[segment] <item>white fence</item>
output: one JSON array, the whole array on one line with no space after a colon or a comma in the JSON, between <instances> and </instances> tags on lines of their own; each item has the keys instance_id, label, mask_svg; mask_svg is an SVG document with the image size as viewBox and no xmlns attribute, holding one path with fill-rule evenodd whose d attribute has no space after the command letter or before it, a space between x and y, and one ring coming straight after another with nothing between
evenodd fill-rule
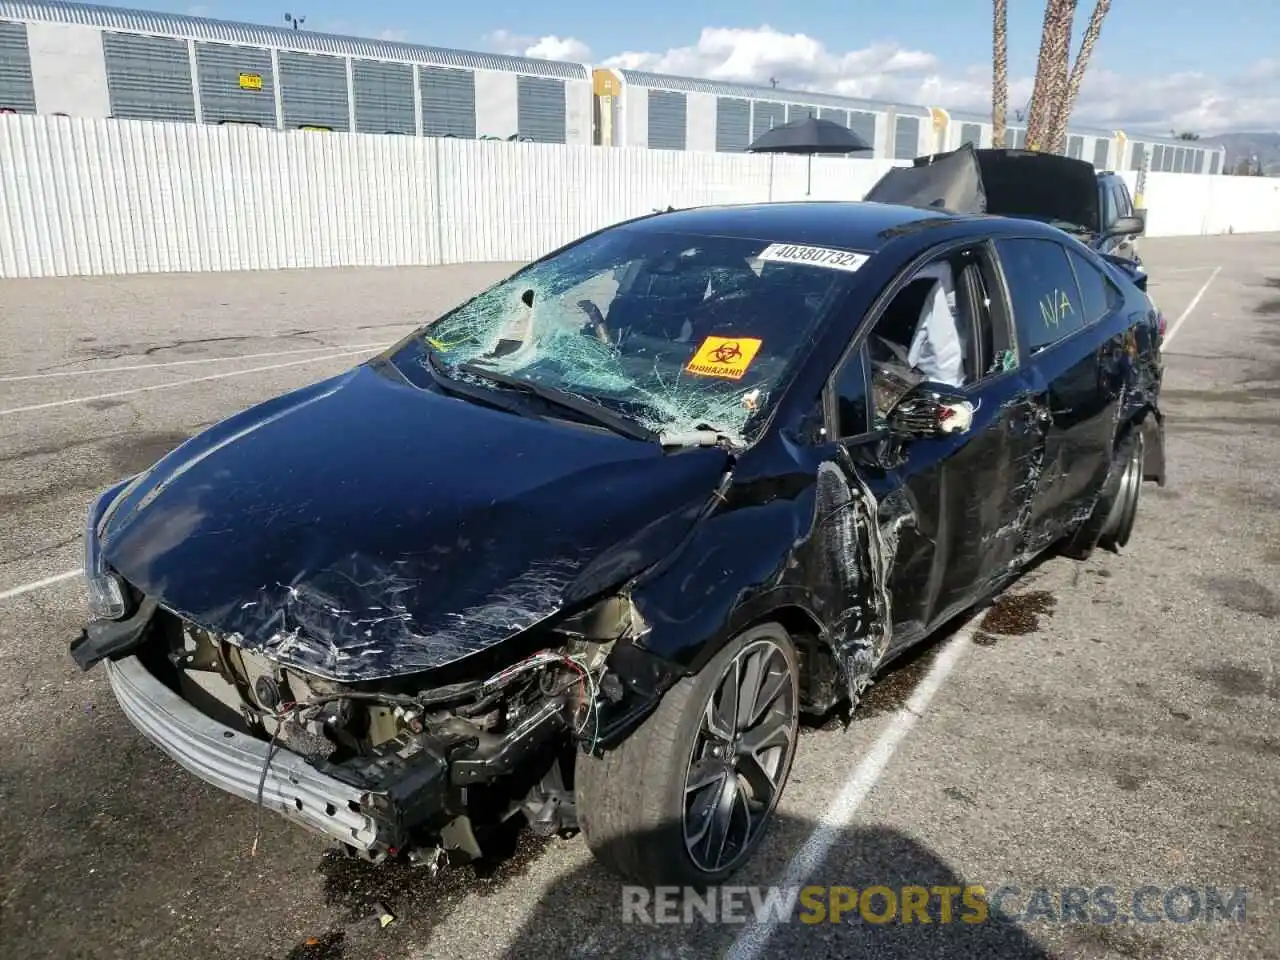
<instances>
[{"instance_id":1,"label":"white fence","mask_svg":"<svg viewBox=\"0 0 1280 960\"><path fill-rule=\"evenodd\" d=\"M301 132L44 116L0 116L0 278L367 265L428 265L453 262L530 260L583 233L660 207L801 198L859 200L891 163L887 161L815 158L810 191L805 158ZM1276 180L1152 173L1146 188L1150 235L1280 230L1280 181Z\"/></svg>"}]
</instances>

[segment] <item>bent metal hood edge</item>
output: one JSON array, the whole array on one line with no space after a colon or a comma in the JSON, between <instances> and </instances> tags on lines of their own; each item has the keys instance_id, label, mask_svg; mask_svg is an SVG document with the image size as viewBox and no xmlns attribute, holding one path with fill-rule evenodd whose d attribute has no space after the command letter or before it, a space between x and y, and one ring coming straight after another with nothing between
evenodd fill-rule
<instances>
[{"instance_id":1,"label":"bent metal hood edge","mask_svg":"<svg viewBox=\"0 0 1280 960\"><path fill-rule=\"evenodd\" d=\"M499 411L407 384L391 373L366 365L243 412L190 439L126 489L104 519L100 546L106 564L162 606L244 648L318 676L345 682L381 679L435 669L491 647L632 576L673 549L700 515L730 463L725 450L706 448L664 454L658 445Z\"/></svg>"}]
</instances>

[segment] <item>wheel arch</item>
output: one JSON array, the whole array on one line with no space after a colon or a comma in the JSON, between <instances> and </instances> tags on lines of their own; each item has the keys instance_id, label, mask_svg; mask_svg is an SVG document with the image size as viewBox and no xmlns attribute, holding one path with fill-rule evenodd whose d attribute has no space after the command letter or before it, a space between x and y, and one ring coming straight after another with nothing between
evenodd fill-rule
<instances>
[{"instance_id":1,"label":"wheel arch","mask_svg":"<svg viewBox=\"0 0 1280 960\"><path fill-rule=\"evenodd\" d=\"M837 704L845 692L836 650L818 615L806 604L793 600L784 600L774 606L759 612L733 630L731 636L736 636L755 627L771 622L776 623L784 629L795 646L800 666L799 684L801 708L805 713L824 714Z\"/></svg>"},{"instance_id":2,"label":"wheel arch","mask_svg":"<svg viewBox=\"0 0 1280 960\"><path fill-rule=\"evenodd\" d=\"M1119 450L1131 432L1137 430L1141 432L1143 443L1143 481L1155 481L1159 487L1164 487L1167 479L1164 437L1164 416L1154 403L1145 401L1129 409L1119 423L1113 442L1113 451Z\"/></svg>"}]
</instances>

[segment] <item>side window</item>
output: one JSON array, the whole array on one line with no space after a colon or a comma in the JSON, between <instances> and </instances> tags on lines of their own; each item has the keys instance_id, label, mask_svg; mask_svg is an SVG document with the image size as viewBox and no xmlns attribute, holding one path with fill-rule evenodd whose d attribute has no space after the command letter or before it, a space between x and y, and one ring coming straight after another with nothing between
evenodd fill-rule
<instances>
[{"instance_id":1,"label":"side window","mask_svg":"<svg viewBox=\"0 0 1280 960\"><path fill-rule=\"evenodd\" d=\"M1115 199L1116 216L1129 216L1129 211L1128 196L1125 195L1124 184L1117 180L1111 180L1111 192Z\"/></svg>"},{"instance_id":2,"label":"side window","mask_svg":"<svg viewBox=\"0 0 1280 960\"><path fill-rule=\"evenodd\" d=\"M1126 183L1118 177L1115 181L1115 188L1117 195L1118 210L1120 216L1131 216L1133 213L1133 207L1131 198Z\"/></svg>"},{"instance_id":3,"label":"side window","mask_svg":"<svg viewBox=\"0 0 1280 960\"><path fill-rule=\"evenodd\" d=\"M1075 250L1069 250L1068 255L1075 273L1081 295L1080 311L1084 325L1090 324L1107 315L1119 306L1122 301L1122 297L1117 287L1102 271Z\"/></svg>"},{"instance_id":4,"label":"side window","mask_svg":"<svg viewBox=\"0 0 1280 960\"><path fill-rule=\"evenodd\" d=\"M974 308L978 340L975 351L977 363L975 379L997 375L1018 368L1018 352L1013 323L1002 296L992 296L992 292L1000 289L993 265L986 255L977 257L977 262L967 268L966 273L972 285Z\"/></svg>"},{"instance_id":5,"label":"side window","mask_svg":"<svg viewBox=\"0 0 1280 960\"><path fill-rule=\"evenodd\" d=\"M1117 208L1115 191L1111 182L1105 182L1101 191L1104 206L1103 213L1103 223L1104 227L1109 227L1117 218L1120 214Z\"/></svg>"},{"instance_id":6,"label":"side window","mask_svg":"<svg viewBox=\"0 0 1280 960\"><path fill-rule=\"evenodd\" d=\"M1031 354L1046 348L1083 328L1080 292L1065 248L1056 241L1035 239L1004 239L996 242L1008 286L1019 337Z\"/></svg>"},{"instance_id":7,"label":"side window","mask_svg":"<svg viewBox=\"0 0 1280 960\"><path fill-rule=\"evenodd\" d=\"M956 268L951 259L941 258L919 268L901 287L874 322L866 343L870 369L873 413L878 423L907 391L924 380L960 386L969 379L965 361L970 339L969 312L960 295Z\"/></svg>"},{"instance_id":8,"label":"side window","mask_svg":"<svg viewBox=\"0 0 1280 960\"><path fill-rule=\"evenodd\" d=\"M837 374L834 384L837 422L837 437L846 438L866 433L870 428L865 347L848 357Z\"/></svg>"},{"instance_id":9,"label":"side window","mask_svg":"<svg viewBox=\"0 0 1280 960\"><path fill-rule=\"evenodd\" d=\"M997 352L1001 370L1010 368L1009 337L995 334L991 299L985 295L995 277L979 246L957 250L917 268L875 320L866 343L870 379L871 413L878 423L907 391L923 380L955 387L967 387L990 373ZM981 275L984 263L989 276ZM975 345L975 328L979 339Z\"/></svg>"}]
</instances>

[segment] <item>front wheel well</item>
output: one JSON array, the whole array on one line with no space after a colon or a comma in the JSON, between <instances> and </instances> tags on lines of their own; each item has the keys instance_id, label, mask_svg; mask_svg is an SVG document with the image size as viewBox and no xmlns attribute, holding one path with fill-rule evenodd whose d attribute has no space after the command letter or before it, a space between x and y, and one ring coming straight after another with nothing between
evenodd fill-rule
<instances>
[{"instance_id":1,"label":"front wheel well","mask_svg":"<svg viewBox=\"0 0 1280 960\"><path fill-rule=\"evenodd\" d=\"M800 606L788 604L774 608L754 619L742 629L748 629L769 622L777 623L786 630L796 647L800 668L799 681L802 712L813 715L825 715L841 700L843 688L839 666L820 622L811 612Z\"/></svg>"}]
</instances>

